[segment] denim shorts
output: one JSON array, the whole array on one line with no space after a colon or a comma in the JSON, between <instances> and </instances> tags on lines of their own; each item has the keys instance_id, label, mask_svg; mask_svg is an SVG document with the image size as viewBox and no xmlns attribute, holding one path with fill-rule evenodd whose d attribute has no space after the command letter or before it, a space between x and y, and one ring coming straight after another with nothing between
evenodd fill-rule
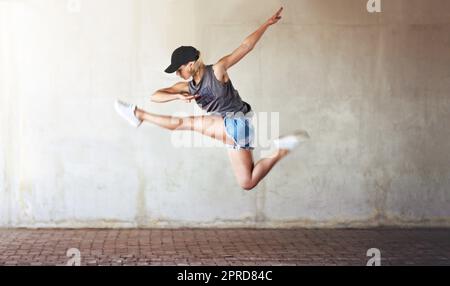
<instances>
[{"instance_id":1,"label":"denim shorts","mask_svg":"<svg viewBox=\"0 0 450 286\"><path fill-rule=\"evenodd\" d=\"M225 145L229 148L237 150L243 149L248 150L254 150L253 140L254 142L254 127L252 123L252 116L228 116L224 118L224 123L226 132L229 137L233 139L234 143L233 145Z\"/></svg>"}]
</instances>

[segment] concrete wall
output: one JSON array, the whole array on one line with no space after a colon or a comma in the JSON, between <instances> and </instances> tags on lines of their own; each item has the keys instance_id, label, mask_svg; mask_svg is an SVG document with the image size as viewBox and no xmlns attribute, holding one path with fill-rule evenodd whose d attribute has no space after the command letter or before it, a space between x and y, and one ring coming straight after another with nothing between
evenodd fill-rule
<instances>
[{"instance_id":1,"label":"concrete wall","mask_svg":"<svg viewBox=\"0 0 450 286\"><path fill-rule=\"evenodd\" d=\"M450 21L450 2L443 0L382 0L382 13L368 14L365 0L218 1L82 0L79 12L65 0L0 1L0 227L65 227L272 226L341 227L387 225L450 226L450 220ZM207 64L232 51L282 4L285 8L283 21L266 33L253 52L229 72L235 86L256 111L279 112L280 132L285 133L300 128L308 129L312 140L280 163L253 192L245 192L235 183L225 148L173 148L171 132L149 125L134 130L116 115L112 105L114 99L119 98L136 103L151 111L165 114L201 112L192 105L176 102L165 104L149 103L149 96L155 90L178 81L176 76L163 74L173 49L181 45L194 45L203 52Z\"/></svg>"}]
</instances>

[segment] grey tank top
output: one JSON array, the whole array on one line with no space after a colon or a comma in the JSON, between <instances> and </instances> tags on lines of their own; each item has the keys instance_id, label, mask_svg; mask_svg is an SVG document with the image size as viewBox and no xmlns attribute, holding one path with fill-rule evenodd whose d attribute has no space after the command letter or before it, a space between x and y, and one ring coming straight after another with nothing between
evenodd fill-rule
<instances>
[{"instance_id":1,"label":"grey tank top","mask_svg":"<svg viewBox=\"0 0 450 286\"><path fill-rule=\"evenodd\" d=\"M189 90L192 95L199 95L196 101L200 108L211 114L220 115L223 117L227 117L227 113L235 113L242 112L244 115L251 111L251 106L242 100L237 90L234 88L230 79L225 83L221 82L215 77L213 67L212 65L207 65L203 76L197 86L195 85L193 79L189 83Z\"/></svg>"}]
</instances>

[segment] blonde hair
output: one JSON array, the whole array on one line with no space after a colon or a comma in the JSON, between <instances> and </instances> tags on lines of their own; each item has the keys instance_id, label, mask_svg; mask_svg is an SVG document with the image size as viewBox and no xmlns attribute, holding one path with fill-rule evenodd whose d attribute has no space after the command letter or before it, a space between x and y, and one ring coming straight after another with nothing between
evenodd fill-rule
<instances>
[{"instance_id":1,"label":"blonde hair","mask_svg":"<svg viewBox=\"0 0 450 286\"><path fill-rule=\"evenodd\" d=\"M200 70L200 68L204 66L204 64L201 56L201 52L199 52L199 57L194 63L190 71L191 75L193 76L197 74Z\"/></svg>"}]
</instances>

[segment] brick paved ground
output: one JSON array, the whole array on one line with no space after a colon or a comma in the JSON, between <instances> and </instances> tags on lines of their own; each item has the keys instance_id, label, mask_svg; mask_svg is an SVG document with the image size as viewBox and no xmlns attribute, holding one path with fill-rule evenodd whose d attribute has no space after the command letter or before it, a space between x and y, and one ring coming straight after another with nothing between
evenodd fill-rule
<instances>
[{"instance_id":1,"label":"brick paved ground","mask_svg":"<svg viewBox=\"0 0 450 286\"><path fill-rule=\"evenodd\" d=\"M171 230L151 229L140 230L132 229L114 230L110 229L50 230L18 230L0 229L0 265L65 265L68 259L65 252L70 248L78 248L81 253L81 265L247 265L365 265L368 258L365 254L369 248L379 248L381 252L381 265L450 265L450 229L288 229L175 229Z\"/></svg>"}]
</instances>

